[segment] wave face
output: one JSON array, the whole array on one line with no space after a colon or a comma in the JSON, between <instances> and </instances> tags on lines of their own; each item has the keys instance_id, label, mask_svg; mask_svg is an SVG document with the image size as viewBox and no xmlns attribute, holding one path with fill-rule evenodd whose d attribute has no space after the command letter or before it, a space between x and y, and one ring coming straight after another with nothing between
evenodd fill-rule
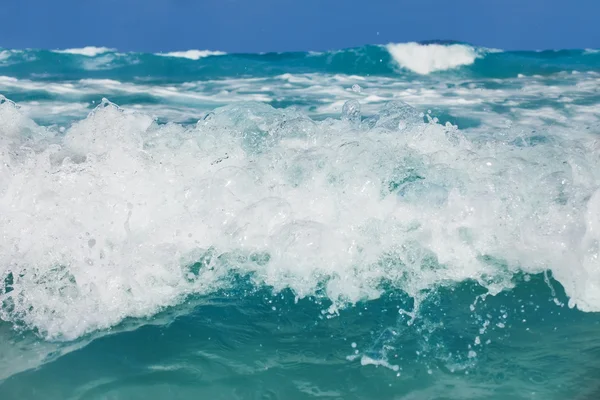
<instances>
[{"instance_id":1,"label":"wave face","mask_svg":"<svg viewBox=\"0 0 600 400\"><path fill-rule=\"evenodd\" d=\"M600 55L592 50L512 53L439 42L372 46L326 53L234 54L198 50L165 54L126 54L99 47L60 51L2 50L0 54L0 295L0 395L4 398L316 398L533 398L594 398L598 395L600 301Z\"/></svg>"}]
</instances>

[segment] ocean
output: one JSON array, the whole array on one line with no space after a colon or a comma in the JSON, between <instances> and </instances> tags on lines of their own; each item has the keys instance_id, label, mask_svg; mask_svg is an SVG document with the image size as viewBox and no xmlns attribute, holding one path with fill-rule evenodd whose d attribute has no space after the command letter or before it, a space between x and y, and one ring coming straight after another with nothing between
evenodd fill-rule
<instances>
[{"instance_id":1,"label":"ocean","mask_svg":"<svg viewBox=\"0 0 600 400\"><path fill-rule=\"evenodd\" d=\"M495 399L600 400L600 50L507 51L436 41L369 46L325 52L238 54L195 50L161 54L127 53L96 47L61 50L0 50L0 400L139 399L437 399Z\"/></svg>"}]
</instances>

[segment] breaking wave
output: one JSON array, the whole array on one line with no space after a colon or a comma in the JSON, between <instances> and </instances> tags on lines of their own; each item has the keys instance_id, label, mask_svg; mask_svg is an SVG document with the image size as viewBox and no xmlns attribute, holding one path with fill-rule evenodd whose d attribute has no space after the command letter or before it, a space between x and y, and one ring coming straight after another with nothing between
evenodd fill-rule
<instances>
[{"instance_id":1,"label":"breaking wave","mask_svg":"<svg viewBox=\"0 0 600 400\"><path fill-rule=\"evenodd\" d=\"M315 121L294 109L276 109L260 103L240 103L216 109L191 126L159 124L146 114L126 112L107 101L65 131L39 126L22 114L13 102L3 98L0 111L0 318L50 339L69 340L116 325L128 317L146 317L184 301L188 295L212 293L235 284L235 276L246 276L257 286L292 291L296 297L317 296L330 300L329 314L364 299L376 299L389 288L401 290L418 301L433 288L474 280L493 294L512 287L515 274L551 271L570 297L569 305L585 311L600 311L600 188L598 138L583 130L558 130L526 135L509 129L476 139L402 102L391 102L372 117L361 118L360 105L352 99L345 104L340 118Z\"/></svg>"}]
</instances>

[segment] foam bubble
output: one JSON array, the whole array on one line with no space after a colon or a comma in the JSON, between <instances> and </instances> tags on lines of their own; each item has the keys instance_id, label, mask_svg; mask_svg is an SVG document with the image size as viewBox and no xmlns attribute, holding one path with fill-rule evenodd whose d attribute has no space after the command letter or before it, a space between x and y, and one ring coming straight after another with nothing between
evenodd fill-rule
<instances>
[{"instance_id":1,"label":"foam bubble","mask_svg":"<svg viewBox=\"0 0 600 400\"><path fill-rule=\"evenodd\" d=\"M217 56L226 55L226 53L221 51L199 50L189 50L185 51L181 51L165 53L161 53L155 54L159 56L169 57L184 58L192 60L198 60L202 58L213 56Z\"/></svg>"},{"instance_id":2,"label":"foam bubble","mask_svg":"<svg viewBox=\"0 0 600 400\"><path fill-rule=\"evenodd\" d=\"M381 366L382 367L387 368L397 373L400 369L401 368L397 365L393 365L388 362L385 360L374 359L367 356L362 356L360 360L361 365L365 366L368 365L372 365L377 367Z\"/></svg>"},{"instance_id":3,"label":"foam bubble","mask_svg":"<svg viewBox=\"0 0 600 400\"><path fill-rule=\"evenodd\" d=\"M460 66L473 64L478 55L477 50L470 46L457 44L449 45L429 44L425 45L416 43L402 43L398 44L388 44L386 47L393 59L402 67L410 70L418 74L426 75L432 72L452 69Z\"/></svg>"},{"instance_id":4,"label":"foam bubble","mask_svg":"<svg viewBox=\"0 0 600 400\"><path fill-rule=\"evenodd\" d=\"M183 301L189 294L207 294L231 284L232 273L248 274L257 285L271 285L275 290L290 289L299 297L311 295L327 296L334 304L331 310L381 295L383 282L418 298L432 287L475 278L493 294L512 286L511 279L516 271L539 272L549 268L566 289L572 304L586 311L600 311L598 259L600 238L600 178L595 136L584 130L558 130L528 135L519 130L502 132L497 136L468 138L453 126L424 121L418 110L396 101L364 121L343 118L314 121L297 110L278 110L264 104L241 103L214 110L193 126L159 125L148 114L125 112L106 100L86 118L62 133L35 125L10 100L0 103L0 300L0 319L33 329L46 338L68 340L111 327L128 317L145 317Z\"/></svg>"}]
</instances>

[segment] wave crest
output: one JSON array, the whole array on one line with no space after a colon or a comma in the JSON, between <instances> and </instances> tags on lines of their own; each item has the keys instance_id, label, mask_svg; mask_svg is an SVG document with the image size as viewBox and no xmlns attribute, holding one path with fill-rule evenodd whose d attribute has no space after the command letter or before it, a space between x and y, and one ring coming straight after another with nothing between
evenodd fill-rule
<instances>
[{"instance_id":1,"label":"wave crest","mask_svg":"<svg viewBox=\"0 0 600 400\"><path fill-rule=\"evenodd\" d=\"M86 46L82 48L75 48L60 50L54 50L53 52L61 54L65 54L80 55L88 57L95 57L102 54L110 52L115 52L116 50L111 48L103 47Z\"/></svg>"},{"instance_id":2,"label":"wave crest","mask_svg":"<svg viewBox=\"0 0 600 400\"><path fill-rule=\"evenodd\" d=\"M436 44L402 43L398 44L388 44L386 48L394 60L402 67L410 70L418 74L426 75L432 72L443 71L467 65L471 65L480 56L475 48L467 45L459 44L444 45Z\"/></svg>"},{"instance_id":3,"label":"wave crest","mask_svg":"<svg viewBox=\"0 0 600 400\"><path fill-rule=\"evenodd\" d=\"M165 53L159 53L155 55L166 57L184 58L192 60L198 60L202 58L214 56L220 56L228 54L220 51L200 50L188 50L186 51L181 51Z\"/></svg>"}]
</instances>

